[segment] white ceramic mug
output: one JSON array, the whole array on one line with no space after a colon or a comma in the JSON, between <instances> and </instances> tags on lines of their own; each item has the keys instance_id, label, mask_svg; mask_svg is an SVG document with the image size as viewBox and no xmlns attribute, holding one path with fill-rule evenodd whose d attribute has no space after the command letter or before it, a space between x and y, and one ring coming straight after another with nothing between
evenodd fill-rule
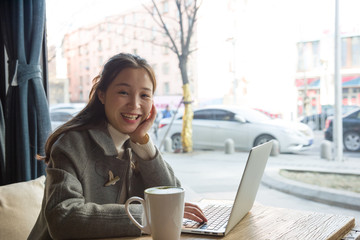
<instances>
[{"instance_id":1,"label":"white ceramic mug","mask_svg":"<svg viewBox=\"0 0 360 240\"><path fill-rule=\"evenodd\" d=\"M185 193L184 189L180 187L164 186L160 186L158 187L149 188L144 191L144 199L137 197L131 197L126 201L125 206L126 213L134 224L145 233L150 234L154 240L175 240L180 239L184 210L184 197ZM143 225L136 221L129 211L129 204L135 201L141 203L144 209Z\"/></svg>"}]
</instances>

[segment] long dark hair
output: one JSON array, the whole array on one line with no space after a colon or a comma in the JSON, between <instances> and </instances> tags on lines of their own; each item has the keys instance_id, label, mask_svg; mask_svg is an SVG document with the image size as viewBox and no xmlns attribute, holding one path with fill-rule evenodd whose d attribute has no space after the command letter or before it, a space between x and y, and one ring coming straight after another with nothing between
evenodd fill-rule
<instances>
[{"instance_id":1,"label":"long dark hair","mask_svg":"<svg viewBox=\"0 0 360 240\"><path fill-rule=\"evenodd\" d=\"M153 91L155 91L156 85L156 78L153 70L146 60L138 56L126 53L120 53L110 58L105 64L100 74L93 79L93 85L89 95L89 101L82 111L79 112L76 116L54 131L47 140L45 147L45 157L38 157L48 163L50 158L51 149L53 145L59 137L62 134L72 130L82 130L92 128L100 125L101 123L106 121L104 106L100 101L98 97L98 91L106 92L107 89L112 82L121 71L127 68L142 68L146 70L153 84Z\"/></svg>"}]
</instances>

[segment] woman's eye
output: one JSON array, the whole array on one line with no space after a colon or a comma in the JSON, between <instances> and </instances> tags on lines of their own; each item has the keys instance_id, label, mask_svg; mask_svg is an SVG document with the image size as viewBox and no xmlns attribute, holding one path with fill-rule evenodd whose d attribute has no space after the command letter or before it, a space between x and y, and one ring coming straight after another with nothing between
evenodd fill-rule
<instances>
[{"instance_id":1,"label":"woman's eye","mask_svg":"<svg viewBox=\"0 0 360 240\"><path fill-rule=\"evenodd\" d=\"M147 94L142 94L142 97L145 98L150 98L151 96Z\"/></svg>"},{"instance_id":2,"label":"woman's eye","mask_svg":"<svg viewBox=\"0 0 360 240\"><path fill-rule=\"evenodd\" d=\"M123 95L127 95L129 94L125 91L119 91L118 94Z\"/></svg>"}]
</instances>

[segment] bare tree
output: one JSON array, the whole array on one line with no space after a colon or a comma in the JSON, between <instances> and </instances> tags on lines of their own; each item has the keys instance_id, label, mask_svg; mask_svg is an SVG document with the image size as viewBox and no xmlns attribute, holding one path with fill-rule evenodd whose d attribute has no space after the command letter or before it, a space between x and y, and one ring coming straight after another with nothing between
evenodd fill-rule
<instances>
[{"instance_id":1,"label":"bare tree","mask_svg":"<svg viewBox=\"0 0 360 240\"><path fill-rule=\"evenodd\" d=\"M163 31L166 36L167 36L170 43L167 47L176 54L179 63L179 67L181 74L183 86L183 102L185 106L185 111L183 117L183 127L181 135L183 151L186 152L192 152L192 122L193 116L192 103L187 66L189 55L196 49L190 49L190 45L194 31L194 27L197 20L198 11L201 4L196 0L174 0L177 11L177 19L165 19L161 13L157 4L156 0L152 0L152 9L144 5L145 9L149 12L156 23Z\"/></svg>"}]
</instances>

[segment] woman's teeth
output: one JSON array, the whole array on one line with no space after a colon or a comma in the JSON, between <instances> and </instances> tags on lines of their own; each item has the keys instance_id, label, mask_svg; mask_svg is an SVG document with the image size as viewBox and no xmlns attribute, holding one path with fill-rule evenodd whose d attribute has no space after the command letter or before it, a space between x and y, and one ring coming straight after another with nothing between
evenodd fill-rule
<instances>
[{"instance_id":1,"label":"woman's teeth","mask_svg":"<svg viewBox=\"0 0 360 240\"><path fill-rule=\"evenodd\" d=\"M126 114L122 114L122 116L130 120L136 120L140 115Z\"/></svg>"}]
</instances>

